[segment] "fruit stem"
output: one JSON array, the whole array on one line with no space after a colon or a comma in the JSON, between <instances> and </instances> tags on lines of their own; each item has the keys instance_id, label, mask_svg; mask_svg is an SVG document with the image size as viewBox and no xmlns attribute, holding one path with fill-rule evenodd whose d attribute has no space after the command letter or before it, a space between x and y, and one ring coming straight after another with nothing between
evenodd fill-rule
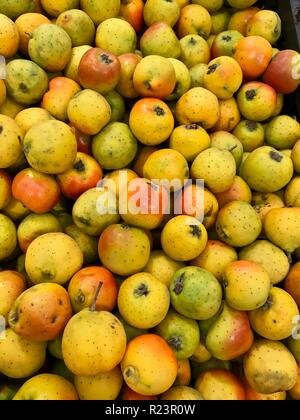
<instances>
[{"instance_id":1,"label":"fruit stem","mask_svg":"<svg viewBox=\"0 0 300 420\"><path fill-rule=\"evenodd\" d=\"M92 304L90 308L91 313L92 312L96 311L96 308L97 300L99 296L101 289L103 285L103 282L99 282L94 298Z\"/></svg>"}]
</instances>

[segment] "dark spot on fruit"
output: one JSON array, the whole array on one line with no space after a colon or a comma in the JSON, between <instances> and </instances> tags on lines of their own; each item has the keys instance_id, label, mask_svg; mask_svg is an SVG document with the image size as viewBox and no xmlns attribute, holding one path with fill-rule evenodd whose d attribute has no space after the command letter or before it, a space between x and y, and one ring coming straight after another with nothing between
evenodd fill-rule
<instances>
[{"instance_id":1,"label":"dark spot on fruit","mask_svg":"<svg viewBox=\"0 0 300 420\"><path fill-rule=\"evenodd\" d=\"M25 83L21 82L19 85L19 91L20 89L23 93L27 93L28 91L28 89Z\"/></svg>"},{"instance_id":2,"label":"dark spot on fruit","mask_svg":"<svg viewBox=\"0 0 300 420\"><path fill-rule=\"evenodd\" d=\"M58 302L61 307L63 305L63 301L60 299L59 298Z\"/></svg>"},{"instance_id":3,"label":"dark spot on fruit","mask_svg":"<svg viewBox=\"0 0 300 420\"><path fill-rule=\"evenodd\" d=\"M143 81L143 84L146 89L151 89L151 83L148 81Z\"/></svg>"},{"instance_id":4,"label":"dark spot on fruit","mask_svg":"<svg viewBox=\"0 0 300 420\"><path fill-rule=\"evenodd\" d=\"M246 99L250 101L251 100L252 100L256 97L257 93L258 92L254 89L253 89L246 91Z\"/></svg>"},{"instance_id":5,"label":"dark spot on fruit","mask_svg":"<svg viewBox=\"0 0 300 420\"><path fill-rule=\"evenodd\" d=\"M130 230L130 225L123 223L122 222L121 227L122 229L126 230Z\"/></svg>"},{"instance_id":6,"label":"dark spot on fruit","mask_svg":"<svg viewBox=\"0 0 300 420\"><path fill-rule=\"evenodd\" d=\"M253 121L249 121L248 119L245 124L247 128L250 132L252 132L256 130L258 126L257 122Z\"/></svg>"},{"instance_id":7,"label":"dark spot on fruit","mask_svg":"<svg viewBox=\"0 0 300 420\"><path fill-rule=\"evenodd\" d=\"M189 124L184 127L188 130L198 130L200 127L196 124Z\"/></svg>"},{"instance_id":8,"label":"dark spot on fruit","mask_svg":"<svg viewBox=\"0 0 300 420\"><path fill-rule=\"evenodd\" d=\"M201 238L202 234L201 230L199 226L200 225L190 225L191 232L192 236L196 236L199 240Z\"/></svg>"},{"instance_id":9,"label":"dark spot on fruit","mask_svg":"<svg viewBox=\"0 0 300 420\"><path fill-rule=\"evenodd\" d=\"M113 62L113 61L109 56L109 55L104 53L100 55L100 57L101 61L105 63L106 64L112 64Z\"/></svg>"},{"instance_id":10,"label":"dark spot on fruit","mask_svg":"<svg viewBox=\"0 0 300 420\"><path fill-rule=\"evenodd\" d=\"M87 226L90 226L91 224L91 223L90 219L86 218L82 216L76 216L77 221Z\"/></svg>"},{"instance_id":11,"label":"dark spot on fruit","mask_svg":"<svg viewBox=\"0 0 300 420\"><path fill-rule=\"evenodd\" d=\"M157 116L164 116L165 114L165 113L164 109L158 106L153 109Z\"/></svg>"},{"instance_id":12,"label":"dark spot on fruit","mask_svg":"<svg viewBox=\"0 0 300 420\"><path fill-rule=\"evenodd\" d=\"M18 140L21 145L22 141L22 140L20 136L18 136Z\"/></svg>"},{"instance_id":13,"label":"dark spot on fruit","mask_svg":"<svg viewBox=\"0 0 300 420\"><path fill-rule=\"evenodd\" d=\"M232 36L227 35L223 35L222 37L222 41L223 40L227 42L230 42L232 38L230 37Z\"/></svg>"},{"instance_id":14,"label":"dark spot on fruit","mask_svg":"<svg viewBox=\"0 0 300 420\"><path fill-rule=\"evenodd\" d=\"M171 337L167 342L170 347L176 351L178 351L182 350L182 341L179 337L173 336L175 337Z\"/></svg>"},{"instance_id":15,"label":"dark spot on fruit","mask_svg":"<svg viewBox=\"0 0 300 420\"><path fill-rule=\"evenodd\" d=\"M19 318L19 314L18 309L16 309L10 314L9 319L10 323L14 324L18 322Z\"/></svg>"},{"instance_id":16,"label":"dark spot on fruit","mask_svg":"<svg viewBox=\"0 0 300 420\"><path fill-rule=\"evenodd\" d=\"M46 271L41 271L41 275L43 280L45 281L52 280L54 278L54 274L50 271L48 270L44 270Z\"/></svg>"},{"instance_id":17,"label":"dark spot on fruit","mask_svg":"<svg viewBox=\"0 0 300 420\"><path fill-rule=\"evenodd\" d=\"M85 295L81 292L83 291L79 290L77 295L75 299L75 303L80 305L84 304L85 300Z\"/></svg>"},{"instance_id":18,"label":"dark spot on fruit","mask_svg":"<svg viewBox=\"0 0 300 420\"><path fill-rule=\"evenodd\" d=\"M219 64L215 63L217 64L214 64L208 67L207 75L209 75L215 72L218 67L219 67Z\"/></svg>"},{"instance_id":19,"label":"dark spot on fruit","mask_svg":"<svg viewBox=\"0 0 300 420\"><path fill-rule=\"evenodd\" d=\"M3 126L0 126L0 135L3 131Z\"/></svg>"},{"instance_id":20,"label":"dark spot on fruit","mask_svg":"<svg viewBox=\"0 0 300 420\"><path fill-rule=\"evenodd\" d=\"M23 144L23 151L26 156L27 156L31 149L31 142L29 141L27 141L26 144Z\"/></svg>"},{"instance_id":21,"label":"dark spot on fruit","mask_svg":"<svg viewBox=\"0 0 300 420\"><path fill-rule=\"evenodd\" d=\"M270 294L266 302L262 307L261 309L264 311L268 311L271 308L273 304L273 300L271 295Z\"/></svg>"},{"instance_id":22,"label":"dark spot on fruit","mask_svg":"<svg viewBox=\"0 0 300 420\"><path fill-rule=\"evenodd\" d=\"M134 295L138 296L136 297L147 296L150 292L147 285L143 283L138 286L140 287L137 287L134 291Z\"/></svg>"},{"instance_id":23,"label":"dark spot on fruit","mask_svg":"<svg viewBox=\"0 0 300 420\"><path fill-rule=\"evenodd\" d=\"M51 323L54 324L56 322L57 318L55 315L51 320Z\"/></svg>"},{"instance_id":24,"label":"dark spot on fruit","mask_svg":"<svg viewBox=\"0 0 300 420\"><path fill-rule=\"evenodd\" d=\"M194 37L191 37L189 41L190 44L192 45L196 45L197 42Z\"/></svg>"},{"instance_id":25,"label":"dark spot on fruit","mask_svg":"<svg viewBox=\"0 0 300 420\"><path fill-rule=\"evenodd\" d=\"M176 280L175 281L175 285L173 290L176 295L178 295L182 293L184 286L185 277L185 273L182 273L178 279Z\"/></svg>"},{"instance_id":26,"label":"dark spot on fruit","mask_svg":"<svg viewBox=\"0 0 300 420\"><path fill-rule=\"evenodd\" d=\"M274 151L271 151L270 154L271 159L275 161L280 163L283 159L283 155L278 152Z\"/></svg>"},{"instance_id":27,"label":"dark spot on fruit","mask_svg":"<svg viewBox=\"0 0 300 420\"><path fill-rule=\"evenodd\" d=\"M85 170L85 166L82 160L81 159L75 163L74 166L73 166L76 171L80 172L84 172Z\"/></svg>"}]
</instances>

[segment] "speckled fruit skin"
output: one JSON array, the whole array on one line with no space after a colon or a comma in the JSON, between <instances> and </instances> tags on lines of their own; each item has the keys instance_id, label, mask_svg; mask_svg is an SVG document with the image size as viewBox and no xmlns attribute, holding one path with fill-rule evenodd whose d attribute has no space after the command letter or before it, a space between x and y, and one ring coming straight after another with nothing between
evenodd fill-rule
<instances>
[{"instance_id":1,"label":"speckled fruit skin","mask_svg":"<svg viewBox=\"0 0 300 420\"><path fill-rule=\"evenodd\" d=\"M106 228L100 237L98 251L99 249L99 256L104 266L114 273L124 276L129 276L142 270L146 265L150 256L150 242L148 236L142 229L131 227L129 225L121 224L113 224Z\"/></svg>"},{"instance_id":2,"label":"speckled fruit skin","mask_svg":"<svg viewBox=\"0 0 300 420\"><path fill-rule=\"evenodd\" d=\"M9 17L10 19L15 20L17 17L26 13L33 12L35 9L35 5L34 0L25 0L21 2L13 0L8 0L2 3L1 6L1 12L5 15Z\"/></svg>"},{"instance_id":3,"label":"speckled fruit skin","mask_svg":"<svg viewBox=\"0 0 300 420\"><path fill-rule=\"evenodd\" d=\"M24 277L19 273L15 271L7 270L3 270L5 271L0 272L0 315L7 318L9 312L13 304L16 299L26 288L26 283Z\"/></svg>"},{"instance_id":4,"label":"speckled fruit skin","mask_svg":"<svg viewBox=\"0 0 300 420\"><path fill-rule=\"evenodd\" d=\"M184 401L191 400L203 400L203 399L201 395L198 391L193 388L186 386L174 386L169 390L162 395L161 398L163 400L180 400L178 401L186 400Z\"/></svg>"},{"instance_id":5,"label":"speckled fruit skin","mask_svg":"<svg viewBox=\"0 0 300 420\"><path fill-rule=\"evenodd\" d=\"M31 32L39 26L46 23L50 23L49 19L45 16L40 13L27 13L20 16L16 19L15 23L19 32L20 38L20 42L19 49L24 55L28 56L28 46Z\"/></svg>"},{"instance_id":6,"label":"speckled fruit skin","mask_svg":"<svg viewBox=\"0 0 300 420\"><path fill-rule=\"evenodd\" d=\"M60 285L52 283L44 283L32 287L23 292L15 301L10 311L8 318L10 327L23 338L36 341L47 341L56 338L63 330L72 315L72 310L69 297L65 289Z\"/></svg>"},{"instance_id":7,"label":"speckled fruit skin","mask_svg":"<svg viewBox=\"0 0 300 420\"><path fill-rule=\"evenodd\" d=\"M97 135L93 138L92 147L93 154L97 161L98 161L102 168L106 169L115 170L125 168L132 162L136 155L137 151L137 141L135 137L127 124L119 122L114 122L109 124Z\"/></svg>"},{"instance_id":8,"label":"speckled fruit skin","mask_svg":"<svg viewBox=\"0 0 300 420\"><path fill-rule=\"evenodd\" d=\"M167 2L163 0L147 0L144 7L143 14L144 19L147 26L149 26L157 22L167 22L170 26L174 26L178 20L180 16L180 8L177 2L172 0Z\"/></svg>"},{"instance_id":9,"label":"speckled fruit skin","mask_svg":"<svg viewBox=\"0 0 300 420\"><path fill-rule=\"evenodd\" d=\"M4 115L0 115L0 169L8 168L17 162L20 157L22 153L22 147L21 143L23 138L23 134L21 130L14 120L9 117Z\"/></svg>"},{"instance_id":10,"label":"speckled fruit skin","mask_svg":"<svg viewBox=\"0 0 300 420\"><path fill-rule=\"evenodd\" d=\"M53 209L60 199L60 189L55 179L49 175L41 173L30 168L27 168L17 174L14 179L12 185L12 192L13 200L17 200L10 209L13 213L9 212L10 217L18 209L16 216L17 219L27 215L26 208L34 213L41 214L48 212ZM21 203L24 208L22 209L18 202ZM22 213L18 213L20 209Z\"/></svg>"},{"instance_id":11,"label":"speckled fruit skin","mask_svg":"<svg viewBox=\"0 0 300 420\"><path fill-rule=\"evenodd\" d=\"M47 13L49 15L53 17L57 17L62 13L68 10L73 9L79 9L80 1L78 0L40 0L41 5L43 8Z\"/></svg>"},{"instance_id":12,"label":"speckled fruit skin","mask_svg":"<svg viewBox=\"0 0 300 420\"><path fill-rule=\"evenodd\" d=\"M15 24L7 15L0 14L0 21L1 25L0 34L1 38L0 49L0 54L4 56L5 58L9 58L15 55L19 47L20 37L17 26ZM3 11L1 6L1 12Z\"/></svg>"},{"instance_id":13,"label":"speckled fruit skin","mask_svg":"<svg viewBox=\"0 0 300 420\"><path fill-rule=\"evenodd\" d=\"M219 57L211 61L208 65L208 70L204 76L204 80L203 81L204 87L212 92L220 99L224 100L229 99L237 92L241 85L243 80L243 76L242 71L238 63L232 58L223 56L224 57Z\"/></svg>"},{"instance_id":14,"label":"speckled fruit skin","mask_svg":"<svg viewBox=\"0 0 300 420\"><path fill-rule=\"evenodd\" d=\"M287 252L292 252L300 246L300 221L299 223L300 208L295 207L293 208L272 209L268 214L265 219L264 224L264 229L269 240Z\"/></svg>"},{"instance_id":15,"label":"speckled fruit skin","mask_svg":"<svg viewBox=\"0 0 300 420\"><path fill-rule=\"evenodd\" d=\"M216 314L221 306L222 294L221 286L215 277L210 273L203 269L196 267L186 267L176 272L173 277L170 284L170 289L171 301L173 308L186 317L198 320L205 320L210 318Z\"/></svg>"},{"instance_id":16,"label":"speckled fruit skin","mask_svg":"<svg viewBox=\"0 0 300 420\"><path fill-rule=\"evenodd\" d=\"M262 226L260 219L256 212L249 203L241 201L233 201L222 208L218 215L216 226L217 233L221 240L231 246L240 247L249 245L256 240L261 232Z\"/></svg>"},{"instance_id":17,"label":"speckled fruit skin","mask_svg":"<svg viewBox=\"0 0 300 420\"><path fill-rule=\"evenodd\" d=\"M93 22L87 14L81 10L74 9L70 9L60 14L57 19L56 24L66 31L69 35L71 39L73 48L74 47L85 45L92 45L94 41L95 33L95 27Z\"/></svg>"},{"instance_id":18,"label":"speckled fruit skin","mask_svg":"<svg viewBox=\"0 0 300 420\"><path fill-rule=\"evenodd\" d=\"M288 258L284 252L279 248L270 242L266 240L259 240L254 242L250 245L241 249L239 253L239 259L244 260L252 261L262 266L269 274L272 284L276 284L280 282L285 278L289 271L290 266Z\"/></svg>"},{"instance_id":19,"label":"speckled fruit skin","mask_svg":"<svg viewBox=\"0 0 300 420\"><path fill-rule=\"evenodd\" d=\"M258 122L261 122L266 120L274 115L276 109L277 99L277 95L275 90L270 86L266 84L259 82L250 82L243 85L239 91L237 97L238 104L242 115L246 119Z\"/></svg>"},{"instance_id":20,"label":"speckled fruit skin","mask_svg":"<svg viewBox=\"0 0 300 420\"><path fill-rule=\"evenodd\" d=\"M41 374L36 376L35 376L25 382L15 395L13 399L16 400L78 400L78 396L75 388L71 382L64 378L58 375L50 374Z\"/></svg>"},{"instance_id":21,"label":"speckled fruit skin","mask_svg":"<svg viewBox=\"0 0 300 420\"><path fill-rule=\"evenodd\" d=\"M97 47L104 49L109 51L117 56L127 53L134 53L136 49L137 39L136 33L134 29L131 24L124 20L117 18L111 18L106 20L99 25L97 29L95 42Z\"/></svg>"},{"instance_id":22,"label":"speckled fruit skin","mask_svg":"<svg viewBox=\"0 0 300 420\"><path fill-rule=\"evenodd\" d=\"M115 367L115 368L108 372L103 373L93 376L75 376L74 380L75 386L81 400L113 400L117 399L122 387L123 381L123 377L119 367Z\"/></svg>"},{"instance_id":23,"label":"speckled fruit skin","mask_svg":"<svg viewBox=\"0 0 300 420\"><path fill-rule=\"evenodd\" d=\"M216 194L216 198L220 207L221 208L225 206L227 204L232 201L245 201L249 203L251 203L252 197L252 193L248 185L241 177L237 176L236 176L232 185L228 190L223 192L223 193Z\"/></svg>"},{"instance_id":24,"label":"speckled fruit skin","mask_svg":"<svg viewBox=\"0 0 300 420\"><path fill-rule=\"evenodd\" d=\"M0 261L10 256L15 249L17 245L17 241L16 228L14 224L9 217L5 216L7 215L0 214Z\"/></svg>"},{"instance_id":25,"label":"speckled fruit skin","mask_svg":"<svg viewBox=\"0 0 300 420\"><path fill-rule=\"evenodd\" d=\"M116 17L118 16L120 9L121 0L110 0L109 5L106 0L81 0L80 5L83 11L84 11L89 15L96 25L100 24L103 21L109 18Z\"/></svg>"},{"instance_id":26,"label":"speckled fruit skin","mask_svg":"<svg viewBox=\"0 0 300 420\"><path fill-rule=\"evenodd\" d=\"M211 92L204 88L200 87L196 87L191 89L182 96L177 102L175 111L177 120L181 124L189 124L196 123L200 125L205 129L210 129L216 124L219 119L220 115L219 103L217 97Z\"/></svg>"},{"instance_id":27,"label":"speckled fruit skin","mask_svg":"<svg viewBox=\"0 0 300 420\"><path fill-rule=\"evenodd\" d=\"M207 240L207 232L204 226L194 217L181 215L183 216L177 216L171 219L163 228L161 236L161 242L163 250L168 256L176 261L188 261L199 256L206 246ZM182 248L182 243L186 244L184 248Z\"/></svg>"},{"instance_id":28,"label":"speckled fruit skin","mask_svg":"<svg viewBox=\"0 0 300 420\"><path fill-rule=\"evenodd\" d=\"M165 22L161 21L153 24L145 31L141 38L140 43L140 47L142 52L144 56L156 54L168 58L178 58L181 53L181 48L180 43L175 33L171 27Z\"/></svg>"},{"instance_id":29,"label":"speckled fruit skin","mask_svg":"<svg viewBox=\"0 0 300 420\"><path fill-rule=\"evenodd\" d=\"M81 267L83 262L83 255L78 245L72 238L65 234L59 232L57 233L47 233L35 239L30 245L27 251L25 264L26 266L26 270L33 283L41 283L47 281L62 284L66 283Z\"/></svg>"},{"instance_id":30,"label":"speckled fruit skin","mask_svg":"<svg viewBox=\"0 0 300 420\"><path fill-rule=\"evenodd\" d=\"M293 164L291 159L285 156L280 152L273 148L268 146L262 146L251 153L244 162L242 169L242 177L252 189L259 192L268 193L276 192L281 189L289 183L293 175ZM274 174L271 180L269 175L270 173ZM255 167L255 172L252 171Z\"/></svg>"},{"instance_id":31,"label":"speckled fruit skin","mask_svg":"<svg viewBox=\"0 0 300 420\"><path fill-rule=\"evenodd\" d=\"M207 149L199 154L194 161L191 168L191 175L193 179L203 179L207 187L214 193L220 193L229 189L233 183L236 172L236 163L231 153L226 150L220 150L215 147Z\"/></svg>"},{"instance_id":32,"label":"speckled fruit skin","mask_svg":"<svg viewBox=\"0 0 300 420\"><path fill-rule=\"evenodd\" d=\"M109 104L105 98L100 94L90 89L85 89L72 97L72 98L68 103L67 111L68 117L74 126L83 133L87 135L97 135L110 121L112 112Z\"/></svg>"},{"instance_id":33,"label":"speckled fruit skin","mask_svg":"<svg viewBox=\"0 0 300 420\"><path fill-rule=\"evenodd\" d=\"M185 266L184 262L178 262L172 259L166 255L163 251L159 250L155 250L150 253L150 258L145 268L144 267L145 272L149 272L151 274L168 287L170 283L172 276L176 271Z\"/></svg>"},{"instance_id":34,"label":"speckled fruit skin","mask_svg":"<svg viewBox=\"0 0 300 420\"><path fill-rule=\"evenodd\" d=\"M63 70L71 57L72 44L71 39L67 33L63 29L56 25L52 24L44 24L34 30L28 46L29 55L31 59L44 69L50 72L54 72Z\"/></svg>"},{"instance_id":35,"label":"speckled fruit skin","mask_svg":"<svg viewBox=\"0 0 300 420\"><path fill-rule=\"evenodd\" d=\"M189 69L198 64L208 64L211 56L210 51L208 44L205 39L198 35L187 35L179 40L181 49L180 59Z\"/></svg>"},{"instance_id":36,"label":"speckled fruit skin","mask_svg":"<svg viewBox=\"0 0 300 420\"><path fill-rule=\"evenodd\" d=\"M35 125L41 122L47 121L51 119L52 119L52 117L50 113L46 110L41 108L35 107L29 107L31 108L26 108L18 113L15 118L15 121L24 133L24 135Z\"/></svg>"},{"instance_id":37,"label":"speckled fruit skin","mask_svg":"<svg viewBox=\"0 0 300 420\"><path fill-rule=\"evenodd\" d=\"M241 143L238 138L237 138L232 134L228 132L224 131L217 131L213 133L212 132L211 136L211 146L219 149L220 150L227 150L231 153L235 160L237 169L239 167L242 161L243 155L243 148Z\"/></svg>"},{"instance_id":38,"label":"speckled fruit skin","mask_svg":"<svg viewBox=\"0 0 300 420\"><path fill-rule=\"evenodd\" d=\"M126 335L123 327L121 323L112 313L104 311L99 312L88 309L84 309L72 317L68 323L63 333L62 348L64 360L70 371L77 375L89 376L111 371L120 363L123 358L126 348Z\"/></svg>"},{"instance_id":39,"label":"speckled fruit skin","mask_svg":"<svg viewBox=\"0 0 300 420\"><path fill-rule=\"evenodd\" d=\"M162 143L169 138L174 128L174 118L172 113L167 104L159 99L151 98L144 98L135 103L130 113L129 122L130 127L134 135L137 137L139 141L148 146L154 146Z\"/></svg>"},{"instance_id":40,"label":"speckled fruit skin","mask_svg":"<svg viewBox=\"0 0 300 420\"><path fill-rule=\"evenodd\" d=\"M66 124L62 122L54 120L49 120L35 126L28 131L24 139L23 145L23 149L27 159L31 166L37 171L48 174L60 174L71 168L75 161L77 152L77 143L76 138L71 128Z\"/></svg>"},{"instance_id":41,"label":"speckled fruit skin","mask_svg":"<svg viewBox=\"0 0 300 420\"><path fill-rule=\"evenodd\" d=\"M237 254L235 249L224 243L220 241L216 240L208 240L206 247L199 257L191 261L191 265L200 267L212 273L218 280L222 279L224 271L227 265L237 260Z\"/></svg>"},{"instance_id":42,"label":"speckled fruit skin","mask_svg":"<svg viewBox=\"0 0 300 420\"><path fill-rule=\"evenodd\" d=\"M193 162L196 157L205 149L209 148L211 141L209 136L207 132L203 128L196 124L191 124L187 125L182 125L175 128L172 133L170 139L170 148L178 151L185 157L188 162Z\"/></svg>"},{"instance_id":43,"label":"speckled fruit skin","mask_svg":"<svg viewBox=\"0 0 300 420\"><path fill-rule=\"evenodd\" d=\"M214 321L208 330L205 341L206 347L212 356L220 360L228 361L244 355L250 348L253 342L253 335L247 313L235 310L225 303L224 302L221 312L215 316Z\"/></svg>"},{"instance_id":44,"label":"speckled fruit skin","mask_svg":"<svg viewBox=\"0 0 300 420\"><path fill-rule=\"evenodd\" d=\"M167 287L149 273L138 273L126 279L121 285L118 296L118 308L120 313L127 323L137 328L144 329L152 328L159 324L165 317L169 309L170 299L169 293Z\"/></svg>"},{"instance_id":45,"label":"speckled fruit skin","mask_svg":"<svg viewBox=\"0 0 300 420\"><path fill-rule=\"evenodd\" d=\"M297 364L293 356L284 344L280 342L271 341L263 339L257 339L248 353L244 358L244 372L247 380L252 387L258 392L268 394L276 392L290 390L295 385L297 378Z\"/></svg>"},{"instance_id":46,"label":"speckled fruit skin","mask_svg":"<svg viewBox=\"0 0 300 420\"><path fill-rule=\"evenodd\" d=\"M206 39L209 37L212 27L212 20L210 15L208 11L203 7L199 5L195 4L190 4L181 9L181 14L179 19L177 23L177 32L180 38L181 38L189 34L201 35L202 37Z\"/></svg>"},{"instance_id":47,"label":"speckled fruit skin","mask_svg":"<svg viewBox=\"0 0 300 420\"><path fill-rule=\"evenodd\" d=\"M6 331L6 340L0 340L0 369L1 373L11 378L17 379L20 378L25 378L37 372L44 364L46 356L46 349L47 343L29 340L23 338L19 335L15 333L12 329L8 328Z\"/></svg>"},{"instance_id":48,"label":"speckled fruit skin","mask_svg":"<svg viewBox=\"0 0 300 420\"><path fill-rule=\"evenodd\" d=\"M274 287L270 291L268 299L264 306L259 309L250 312L249 316L252 328L262 337L270 340L281 341L289 337L295 326L295 320L299 315L299 311L296 303L292 297L284 290Z\"/></svg>"},{"instance_id":49,"label":"speckled fruit skin","mask_svg":"<svg viewBox=\"0 0 300 420\"><path fill-rule=\"evenodd\" d=\"M234 30L238 31L244 36L246 36L247 29L247 25L248 23L251 19L260 9L256 7L252 7L242 10L237 10L230 18L228 25L228 29L230 30Z\"/></svg>"},{"instance_id":50,"label":"speckled fruit skin","mask_svg":"<svg viewBox=\"0 0 300 420\"><path fill-rule=\"evenodd\" d=\"M227 266L224 273L223 283L225 288L225 294L227 303L234 309L242 311L250 311L262 307L266 302L268 298L271 286L271 281L268 273L258 264L250 261L240 260L232 263Z\"/></svg>"},{"instance_id":51,"label":"speckled fruit skin","mask_svg":"<svg viewBox=\"0 0 300 420\"><path fill-rule=\"evenodd\" d=\"M197 378L196 382L195 387L200 393L205 400L245 400L245 392L242 384L240 380L232 373L222 369L211 369L203 373Z\"/></svg>"},{"instance_id":52,"label":"speckled fruit skin","mask_svg":"<svg viewBox=\"0 0 300 420\"><path fill-rule=\"evenodd\" d=\"M74 205L72 212L75 225L85 233L94 237L98 236L102 233L104 229L112 223L117 223L120 218L117 212L109 214L107 205L111 204L114 205L116 198L114 192L98 189L97 187L88 190L79 196Z\"/></svg>"},{"instance_id":53,"label":"speckled fruit skin","mask_svg":"<svg viewBox=\"0 0 300 420\"><path fill-rule=\"evenodd\" d=\"M264 137L265 135L263 127L260 123L248 120L243 120L234 129L233 133L241 142L243 146L244 152L251 152L257 148L263 146L264 142Z\"/></svg>"},{"instance_id":54,"label":"speckled fruit skin","mask_svg":"<svg viewBox=\"0 0 300 420\"><path fill-rule=\"evenodd\" d=\"M7 73L6 84L7 90L12 99L24 105L29 105L37 103L42 97L47 90L48 86L48 78L46 72L34 62L28 60L16 59L9 62L7 66ZM20 84L20 80L22 80L21 86Z\"/></svg>"},{"instance_id":55,"label":"speckled fruit skin","mask_svg":"<svg viewBox=\"0 0 300 420\"><path fill-rule=\"evenodd\" d=\"M128 386L136 392L146 396L158 395L168 390L175 381L178 369L177 361L174 353L163 339L157 335L153 334L146 334L133 339L128 345L125 355L121 363L121 367L124 379ZM164 366L164 375L161 375L161 367ZM146 359L149 363L144 363Z\"/></svg>"},{"instance_id":56,"label":"speckled fruit skin","mask_svg":"<svg viewBox=\"0 0 300 420\"><path fill-rule=\"evenodd\" d=\"M196 321L187 318L179 314L172 310L170 310L166 316L162 321L155 329L155 333L156 333L166 340L168 344L174 352L178 360L185 360L191 357L194 353L200 341L200 334L199 327Z\"/></svg>"},{"instance_id":57,"label":"speckled fruit skin","mask_svg":"<svg viewBox=\"0 0 300 420\"><path fill-rule=\"evenodd\" d=\"M219 103L220 115L219 119L216 124L212 129L212 131L226 131L231 132L240 122L241 116L236 99L234 97L226 100L220 100Z\"/></svg>"},{"instance_id":58,"label":"speckled fruit skin","mask_svg":"<svg viewBox=\"0 0 300 420\"><path fill-rule=\"evenodd\" d=\"M268 125L266 129L266 141L270 146L280 150L281 149L292 149L300 137L300 125L297 120L289 116L285 115L281 115L274 118Z\"/></svg>"}]
</instances>

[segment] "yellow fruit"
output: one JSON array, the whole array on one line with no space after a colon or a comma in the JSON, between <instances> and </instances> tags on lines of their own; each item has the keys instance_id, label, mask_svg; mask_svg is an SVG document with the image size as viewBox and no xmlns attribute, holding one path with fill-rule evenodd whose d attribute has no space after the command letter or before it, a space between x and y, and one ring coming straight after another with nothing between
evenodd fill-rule
<instances>
[{"instance_id":1,"label":"yellow fruit","mask_svg":"<svg viewBox=\"0 0 300 420\"><path fill-rule=\"evenodd\" d=\"M79 396L80 400L115 400L118 396L121 390L123 382L123 377L119 367L116 367L110 371L104 373L100 373L95 376L75 376L74 380L75 386Z\"/></svg>"},{"instance_id":2,"label":"yellow fruit","mask_svg":"<svg viewBox=\"0 0 300 420\"><path fill-rule=\"evenodd\" d=\"M170 282L173 275L176 271L184 267L185 263L176 261L167 256L162 250L156 250L151 252L149 261L144 269L146 273L147 272L151 274L158 280L162 283L169 287Z\"/></svg>"},{"instance_id":3,"label":"yellow fruit","mask_svg":"<svg viewBox=\"0 0 300 420\"><path fill-rule=\"evenodd\" d=\"M19 33L17 27L13 21L9 17L4 14L0 14L0 54L7 58L14 56L18 50L20 38ZM3 9L1 6L1 12Z\"/></svg>"}]
</instances>

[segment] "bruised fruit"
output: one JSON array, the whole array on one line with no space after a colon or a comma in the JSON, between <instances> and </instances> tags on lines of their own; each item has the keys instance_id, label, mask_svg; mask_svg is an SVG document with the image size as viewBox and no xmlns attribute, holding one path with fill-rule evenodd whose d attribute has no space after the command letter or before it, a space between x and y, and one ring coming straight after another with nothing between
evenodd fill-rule
<instances>
[{"instance_id":1,"label":"bruised fruit","mask_svg":"<svg viewBox=\"0 0 300 420\"><path fill-rule=\"evenodd\" d=\"M271 341L263 339L259 339L254 342L252 347L244 359L244 370L246 378L250 385L258 392L268 394L276 392L290 390L295 385L297 378L297 364L293 356L284 344L280 342Z\"/></svg>"}]
</instances>

